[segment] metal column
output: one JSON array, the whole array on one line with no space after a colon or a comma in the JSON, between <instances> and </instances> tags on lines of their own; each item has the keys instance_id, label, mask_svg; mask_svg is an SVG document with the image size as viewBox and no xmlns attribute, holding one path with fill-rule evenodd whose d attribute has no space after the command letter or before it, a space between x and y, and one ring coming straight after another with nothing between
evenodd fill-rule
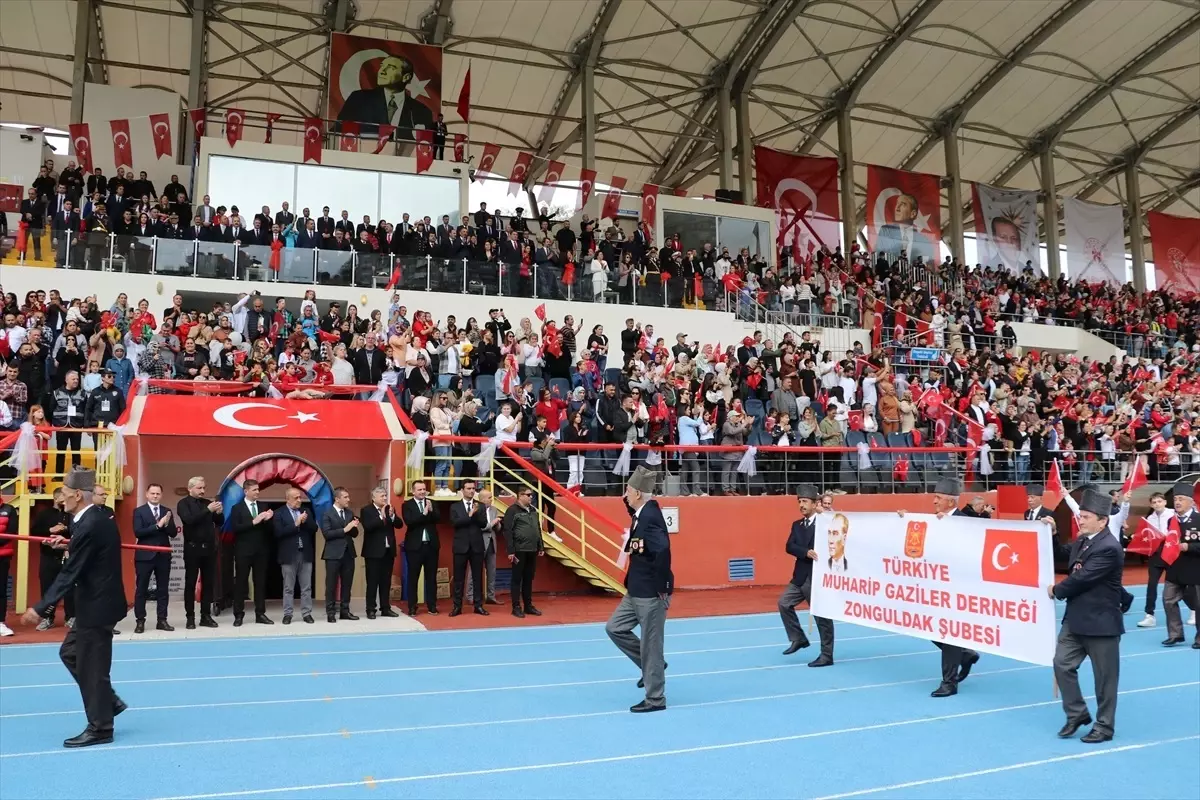
<instances>
[{"instance_id":1,"label":"metal column","mask_svg":"<svg viewBox=\"0 0 1200 800\"><path fill-rule=\"evenodd\" d=\"M88 78L87 64L89 49L89 39L92 30L94 15L92 0L76 0L76 21L70 114L71 124L80 124L83 120L85 84Z\"/></svg>"},{"instance_id":2,"label":"metal column","mask_svg":"<svg viewBox=\"0 0 1200 800\"><path fill-rule=\"evenodd\" d=\"M1146 292L1146 273L1141 201L1137 165L1136 161L1130 161L1125 167L1126 201L1128 205L1130 249L1132 258L1133 284L1138 292Z\"/></svg>"},{"instance_id":3,"label":"metal column","mask_svg":"<svg viewBox=\"0 0 1200 800\"><path fill-rule=\"evenodd\" d=\"M855 194L853 145L852 139L850 107L844 106L838 110L837 123L839 158L841 162L840 179L840 199L843 228L842 252L848 258L857 237L857 214Z\"/></svg>"},{"instance_id":4,"label":"metal column","mask_svg":"<svg viewBox=\"0 0 1200 800\"><path fill-rule=\"evenodd\" d=\"M739 92L735 100L735 118L738 147L738 171L739 185L744 204L751 205L755 203L755 191L752 162L753 142L749 119L749 93L744 90Z\"/></svg>"},{"instance_id":5,"label":"metal column","mask_svg":"<svg viewBox=\"0 0 1200 800\"><path fill-rule=\"evenodd\" d=\"M730 96L724 87L717 87L718 97L717 128L719 155L719 184L721 189L730 190L733 186L732 174L733 170L733 140L730 129Z\"/></svg>"},{"instance_id":6,"label":"metal column","mask_svg":"<svg viewBox=\"0 0 1200 800\"><path fill-rule=\"evenodd\" d=\"M582 134L582 165L584 169L596 170L596 129L595 84L594 80L595 64L588 59L581 65L580 104L582 116L580 127ZM590 199L582 212L591 216L598 216L601 201L599 193L593 188Z\"/></svg>"},{"instance_id":7,"label":"metal column","mask_svg":"<svg viewBox=\"0 0 1200 800\"><path fill-rule=\"evenodd\" d=\"M1058 225L1058 212L1056 191L1053 144L1048 142L1040 154L1043 203L1043 226L1045 233L1045 243L1047 254L1048 275L1053 280L1057 280L1060 275ZM1018 265L1018 270L1024 265Z\"/></svg>"},{"instance_id":8,"label":"metal column","mask_svg":"<svg viewBox=\"0 0 1200 800\"><path fill-rule=\"evenodd\" d=\"M955 262L961 264L965 263L965 246L964 242L962 184L960 168L957 129L949 123L943 130L943 139L946 171L949 178L948 193L949 217L949 246Z\"/></svg>"},{"instance_id":9,"label":"metal column","mask_svg":"<svg viewBox=\"0 0 1200 800\"><path fill-rule=\"evenodd\" d=\"M201 108L205 105L206 67L205 47L206 23L205 17L208 0L192 0L193 13L190 43L190 66L187 101L189 109ZM183 126L185 134L184 145L180 153L180 163L187 164L191 162L196 145L195 129L189 118L185 117Z\"/></svg>"}]
</instances>

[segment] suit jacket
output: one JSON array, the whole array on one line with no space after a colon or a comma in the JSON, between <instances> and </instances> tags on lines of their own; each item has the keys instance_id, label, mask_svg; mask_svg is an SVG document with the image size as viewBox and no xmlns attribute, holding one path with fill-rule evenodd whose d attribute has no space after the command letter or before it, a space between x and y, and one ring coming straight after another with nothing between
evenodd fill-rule
<instances>
[{"instance_id":1,"label":"suit jacket","mask_svg":"<svg viewBox=\"0 0 1200 800\"><path fill-rule=\"evenodd\" d=\"M367 558L382 558L393 557L397 548L397 543L394 531L404 528L404 522L401 516L397 516L394 509L389 505L384 507L388 515L382 515L371 502L360 509L359 517L363 525L362 557Z\"/></svg>"},{"instance_id":2,"label":"suit jacket","mask_svg":"<svg viewBox=\"0 0 1200 800\"><path fill-rule=\"evenodd\" d=\"M298 552L302 555L304 563L313 563L315 558L315 538L317 527L313 514L310 510L306 519L297 527L290 508L286 507L277 508L270 522L272 525L277 547L277 561L281 564L291 564L295 559Z\"/></svg>"},{"instance_id":3,"label":"suit jacket","mask_svg":"<svg viewBox=\"0 0 1200 800\"><path fill-rule=\"evenodd\" d=\"M1168 581L1185 586L1193 586L1200 585L1200 511L1193 509L1189 514L1177 516L1180 532L1180 543L1188 543L1188 550L1180 551L1175 562L1167 568L1166 577Z\"/></svg>"},{"instance_id":4,"label":"suit jacket","mask_svg":"<svg viewBox=\"0 0 1200 800\"><path fill-rule=\"evenodd\" d=\"M355 223L348 219L340 219L333 225L333 230L341 230L346 235L352 238L355 236Z\"/></svg>"},{"instance_id":5,"label":"suit jacket","mask_svg":"<svg viewBox=\"0 0 1200 800\"><path fill-rule=\"evenodd\" d=\"M323 513L320 523L320 528L325 541L322 558L326 560L339 560L347 557L351 559L356 558L356 550L353 540L358 534L358 529L352 529L348 532L343 529L354 517L353 511L348 508L339 513L337 508L332 506Z\"/></svg>"},{"instance_id":6,"label":"suit jacket","mask_svg":"<svg viewBox=\"0 0 1200 800\"><path fill-rule=\"evenodd\" d=\"M281 226L281 228L285 228L295 220L295 214L289 211L287 212L281 211L276 213L274 221L277 224Z\"/></svg>"},{"instance_id":7,"label":"suit jacket","mask_svg":"<svg viewBox=\"0 0 1200 800\"><path fill-rule=\"evenodd\" d=\"M453 553L458 554L473 552L485 553L487 549L487 545L483 536L483 532L487 525L486 507L476 499L474 503L474 512L468 515L465 501L457 500L450 507L450 520L454 530L453 545Z\"/></svg>"},{"instance_id":8,"label":"suit jacket","mask_svg":"<svg viewBox=\"0 0 1200 800\"><path fill-rule=\"evenodd\" d=\"M214 208L210 205L201 205L196 207L195 213L200 214L203 222L208 225L213 222L216 213Z\"/></svg>"},{"instance_id":9,"label":"suit jacket","mask_svg":"<svg viewBox=\"0 0 1200 800\"><path fill-rule=\"evenodd\" d=\"M249 242L244 237L243 244L270 245L272 236L271 231L265 228L260 228L256 230L252 228L249 232Z\"/></svg>"},{"instance_id":10,"label":"suit jacket","mask_svg":"<svg viewBox=\"0 0 1200 800\"><path fill-rule=\"evenodd\" d=\"M335 229L336 220L332 217L326 217L322 217L316 218L316 230L318 234L327 234L331 235Z\"/></svg>"},{"instance_id":11,"label":"suit jacket","mask_svg":"<svg viewBox=\"0 0 1200 800\"><path fill-rule=\"evenodd\" d=\"M265 551L269 541L274 535L272 520L268 519L256 524L246 501L242 500L229 511L230 526L235 538L235 553L240 556L251 556ZM260 502L259 507L259 513L266 510Z\"/></svg>"},{"instance_id":12,"label":"suit jacket","mask_svg":"<svg viewBox=\"0 0 1200 800\"><path fill-rule=\"evenodd\" d=\"M411 498L402 504L401 511L403 521L407 528L404 543L404 550L411 552L420 549L423 539L427 539L434 550L439 548L439 540L437 526L440 515L433 501L426 497L426 511L423 515L415 498Z\"/></svg>"},{"instance_id":13,"label":"suit jacket","mask_svg":"<svg viewBox=\"0 0 1200 800\"><path fill-rule=\"evenodd\" d=\"M80 229L80 218L77 212L72 211L70 215L61 212L55 214L52 223L52 229L56 231L69 231L78 232Z\"/></svg>"},{"instance_id":14,"label":"suit jacket","mask_svg":"<svg viewBox=\"0 0 1200 800\"><path fill-rule=\"evenodd\" d=\"M354 90L346 99L338 115L338 120L349 120L364 123L361 127L361 133L367 135L376 134L378 124L387 124L391 122L388 114L386 93L383 88ZM434 114L430 109L418 100L405 95L403 104L397 122L396 138L411 141L413 137L412 130L416 128L432 130L434 122Z\"/></svg>"},{"instance_id":15,"label":"suit jacket","mask_svg":"<svg viewBox=\"0 0 1200 800\"><path fill-rule=\"evenodd\" d=\"M71 544L61 571L35 609L44 617L49 607L60 601L69 592L74 591L77 627L112 627L127 615L127 602L123 586L121 544L120 532L114 519L94 506L85 510L77 522L71 520Z\"/></svg>"},{"instance_id":16,"label":"suit jacket","mask_svg":"<svg viewBox=\"0 0 1200 800\"><path fill-rule=\"evenodd\" d=\"M1124 552L1118 541L1105 530L1093 537L1081 536L1072 544L1068 558L1069 575L1054 587L1054 596L1058 599L1065 599L1067 607L1062 622L1074 634L1082 636L1118 636L1124 633L1123 618L1121 607Z\"/></svg>"},{"instance_id":17,"label":"suit jacket","mask_svg":"<svg viewBox=\"0 0 1200 800\"><path fill-rule=\"evenodd\" d=\"M172 511L167 506L159 504L159 520L154 517L149 504L144 504L134 509L133 520L134 534L138 544L170 547L170 539L176 536L178 532L173 516L168 524L160 528L158 522L166 512ZM138 550L135 556L135 562L152 561L159 556L169 558L170 554Z\"/></svg>"},{"instance_id":18,"label":"suit jacket","mask_svg":"<svg viewBox=\"0 0 1200 800\"><path fill-rule=\"evenodd\" d=\"M210 512L206 506L213 501L207 497L195 498L190 495L179 500L177 512L183 527L183 533L185 556L191 553L204 554L215 552L217 539L216 534L217 527L224 524L224 512Z\"/></svg>"},{"instance_id":19,"label":"suit jacket","mask_svg":"<svg viewBox=\"0 0 1200 800\"><path fill-rule=\"evenodd\" d=\"M306 229L297 234L295 246L298 248L319 248L321 243L321 236L319 232L314 231L310 234Z\"/></svg>"},{"instance_id":20,"label":"suit jacket","mask_svg":"<svg viewBox=\"0 0 1200 800\"><path fill-rule=\"evenodd\" d=\"M891 260L903 255L910 261L915 261L917 257L922 257L926 264L932 264L936 257L933 240L927 235L913 228L910 233L911 241L907 251L903 244L901 228L895 224L885 224L879 229L876 247L876 251L887 255Z\"/></svg>"},{"instance_id":21,"label":"suit jacket","mask_svg":"<svg viewBox=\"0 0 1200 800\"><path fill-rule=\"evenodd\" d=\"M626 500L626 508L634 522L625 549L630 555L629 565L624 583L631 597L651 598L674 591L669 536L661 510L656 500L650 499L637 514Z\"/></svg>"},{"instance_id":22,"label":"suit jacket","mask_svg":"<svg viewBox=\"0 0 1200 800\"><path fill-rule=\"evenodd\" d=\"M810 550L814 550L816 515L807 520L800 519L793 522L786 545L786 552L796 559L791 580L792 585L800 587L811 581L813 562L807 555Z\"/></svg>"}]
</instances>

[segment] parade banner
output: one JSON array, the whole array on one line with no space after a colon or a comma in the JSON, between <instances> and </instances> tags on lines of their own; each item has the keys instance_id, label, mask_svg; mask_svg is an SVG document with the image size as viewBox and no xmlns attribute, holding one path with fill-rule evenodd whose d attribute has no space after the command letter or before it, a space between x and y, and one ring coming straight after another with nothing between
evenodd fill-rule
<instances>
[{"instance_id":1,"label":"parade banner","mask_svg":"<svg viewBox=\"0 0 1200 800\"><path fill-rule=\"evenodd\" d=\"M840 244L840 213L838 189L838 159L801 156L764 147L754 147L757 206L776 210L779 249L792 248L806 254L812 241L814 250L823 245L832 250Z\"/></svg>"},{"instance_id":2,"label":"parade banner","mask_svg":"<svg viewBox=\"0 0 1200 800\"><path fill-rule=\"evenodd\" d=\"M868 169L866 204L869 247L873 252L886 254L892 260L904 255L910 262L921 256L927 265L940 260L938 245L941 238L940 217L940 180L937 176L892 169L871 165Z\"/></svg>"},{"instance_id":3,"label":"parade banner","mask_svg":"<svg viewBox=\"0 0 1200 800\"><path fill-rule=\"evenodd\" d=\"M1069 270L1072 278L1092 283L1106 282L1118 287L1127 283L1126 274L1123 211L1122 206L1095 204L1069 197L1063 197L1065 223L1065 242Z\"/></svg>"},{"instance_id":4,"label":"parade banner","mask_svg":"<svg viewBox=\"0 0 1200 800\"><path fill-rule=\"evenodd\" d=\"M812 615L955 645L1048 667L1052 662L1056 637L1055 603L1045 591L1054 581L1051 530L1043 523L913 514L904 517L881 513L839 513L818 515L813 576Z\"/></svg>"},{"instance_id":5,"label":"parade banner","mask_svg":"<svg viewBox=\"0 0 1200 800\"><path fill-rule=\"evenodd\" d=\"M1037 219L1037 192L1013 190L977 183L972 183L972 199L978 250L977 259L986 266L1000 266L1017 275L1029 261L1040 274L1040 261Z\"/></svg>"},{"instance_id":6,"label":"parade banner","mask_svg":"<svg viewBox=\"0 0 1200 800\"><path fill-rule=\"evenodd\" d=\"M1145 214L1150 232L1156 278L1156 288L1183 294L1200 292L1200 219L1177 217L1158 212L1149 211Z\"/></svg>"},{"instance_id":7,"label":"parade banner","mask_svg":"<svg viewBox=\"0 0 1200 800\"><path fill-rule=\"evenodd\" d=\"M437 47L398 41L335 33L331 37L327 96L328 102L327 118L362 123L362 134L374 136L380 124L396 125L398 139L413 141L413 130L432 130L441 105L442 51Z\"/></svg>"}]
</instances>

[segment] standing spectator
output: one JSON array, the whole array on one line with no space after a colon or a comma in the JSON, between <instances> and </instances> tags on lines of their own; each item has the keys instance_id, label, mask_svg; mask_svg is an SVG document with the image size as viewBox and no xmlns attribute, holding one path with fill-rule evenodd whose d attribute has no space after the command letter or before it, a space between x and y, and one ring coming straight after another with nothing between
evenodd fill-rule
<instances>
[{"instance_id":1,"label":"standing spectator","mask_svg":"<svg viewBox=\"0 0 1200 800\"><path fill-rule=\"evenodd\" d=\"M180 500L177 511L183 527L185 576L184 581L184 601L187 630L196 629L194 604L197 578L201 580L201 627L218 628L210 613L212 607L217 568L217 527L224 524L223 506L219 500L209 501L205 496L206 486L205 477L197 476L189 479L187 486L188 496Z\"/></svg>"},{"instance_id":2,"label":"standing spectator","mask_svg":"<svg viewBox=\"0 0 1200 800\"><path fill-rule=\"evenodd\" d=\"M322 556L326 563L325 594L327 621L333 624L339 619L352 621L360 619L350 611L350 596L355 564L356 550L353 540L362 531L362 523L349 511L350 495L346 489L339 487L334 490L334 505L323 513L320 528L325 541ZM340 581L340 616L338 603Z\"/></svg>"},{"instance_id":3,"label":"standing spectator","mask_svg":"<svg viewBox=\"0 0 1200 800\"><path fill-rule=\"evenodd\" d=\"M303 492L291 486L286 493L285 507L272 517L274 533L277 545L277 559L280 565L282 574L283 612L282 623L289 626L292 622L296 585L298 581L301 595L301 614L305 623L314 624L312 613L312 582L317 524L306 510L301 510Z\"/></svg>"},{"instance_id":4,"label":"standing spectator","mask_svg":"<svg viewBox=\"0 0 1200 800\"><path fill-rule=\"evenodd\" d=\"M266 570L269 541L274 538L274 527L270 522L274 512L269 509L260 510L258 501L260 486L256 480L246 479L243 484L245 499L230 510L229 518L234 537L235 561L234 612L234 627L242 627L250 573L254 573L254 592L255 622L261 624L274 624L266 615Z\"/></svg>"},{"instance_id":5,"label":"standing spectator","mask_svg":"<svg viewBox=\"0 0 1200 800\"><path fill-rule=\"evenodd\" d=\"M405 583L409 617L416 617L418 601L417 588L423 573L426 606L429 613L436 616L437 583L436 574L438 561L439 543L437 529L439 514L427 496L427 487L423 481L415 481L411 488L412 497L402 505L403 521L407 528L404 546L407 559L407 579Z\"/></svg>"},{"instance_id":6,"label":"standing spectator","mask_svg":"<svg viewBox=\"0 0 1200 800\"><path fill-rule=\"evenodd\" d=\"M392 575L397 545L395 531L404 527L403 519L396 515L391 505L387 503L387 492L378 487L371 491L371 503L360 510L363 536L362 553L365 563L367 592L366 611L368 619L375 619L377 612L384 617L396 617L400 615L390 606Z\"/></svg>"},{"instance_id":7,"label":"standing spectator","mask_svg":"<svg viewBox=\"0 0 1200 800\"><path fill-rule=\"evenodd\" d=\"M146 601L151 575L156 581L157 630L170 632L175 629L168 623L168 588L171 560L171 553L156 552L139 550L135 555L135 594L134 607L136 623L134 634L144 633L146 617ZM162 505L163 490L160 484L152 483L147 487L145 504L135 509L133 516L133 529L138 544L151 546L170 547L170 539L178 535L173 512Z\"/></svg>"},{"instance_id":8,"label":"standing spectator","mask_svg":"<svg viewBox=\"0 0 1200 800\"><path fill-rule=\"evenodd\" d=\"M63 488L55 488L51 506L42 510L34 520L31 531L32 535L47 538L55 536L69 538L69 515L62 509ZM64 560L64 551L53 547L44 542L41 546L39 562L39 581L44 596L62 569ZM65 624L69 629L74 623L75 609L73 592L68 592L63 599ZM57 604L51 604L37 627L37 631L45 631L54 626L54 618ZM15 524L15 516L9 523Z\"/></svg>"},{"instance_id":9,"label":"standing spectator","mask_svg":"<svg viewBox=\"0 0 1200 800\"><path fill-rule=\"evenodd\" d=\"M518 493L517 504L509 508L503 517L502 529L512 570L511 593L513 617L523 618L527 613L540 617L542 612L532 604L533 581L536 570L536 559L544 553L541 527L537 513L532 504L533 492L529 487L522 487Z\"/></svg>"}]
</instances>

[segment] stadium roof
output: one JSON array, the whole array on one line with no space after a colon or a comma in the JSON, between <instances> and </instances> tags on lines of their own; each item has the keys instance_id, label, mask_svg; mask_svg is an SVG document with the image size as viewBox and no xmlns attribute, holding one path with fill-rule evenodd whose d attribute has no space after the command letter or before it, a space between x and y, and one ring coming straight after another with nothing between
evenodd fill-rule
<instances>
[{"instance_id":1,"label":"stadium roof","mask_svg":"<svg viewBox=\"0 0 1200 800\"><path fill-rule=\"evenodd\" d=\"M469 61L473 67L473 139L507 147L496 168L505 174L518 148L580 163L580 65L594 58L598 180L621 174L634 191L644 181L710 194L717 186L717 99L722 83L746 90L754 143L826 156L837 153L836 107L850 105L858 185L864 187L866 163L945 174L941 130L957 124L962 178L1033 190L1040 187L1038 153L1052 146L1058 193L1124 203L1123 165L1138 162L1143 208L1200 216L1200 0L277 0L271 3L204 0L205 105L321 116L330 30L444 46L443 104L452 107ZM0 93L5 121L64 126L69 122L77 4L74 0L3 0L0 4ZM162 87L188 97L195 0L91 0L93 35L86 72L90 80L131 87ZM458 115L446 111L454 131Z\"/></svg>"}]
</instances>

